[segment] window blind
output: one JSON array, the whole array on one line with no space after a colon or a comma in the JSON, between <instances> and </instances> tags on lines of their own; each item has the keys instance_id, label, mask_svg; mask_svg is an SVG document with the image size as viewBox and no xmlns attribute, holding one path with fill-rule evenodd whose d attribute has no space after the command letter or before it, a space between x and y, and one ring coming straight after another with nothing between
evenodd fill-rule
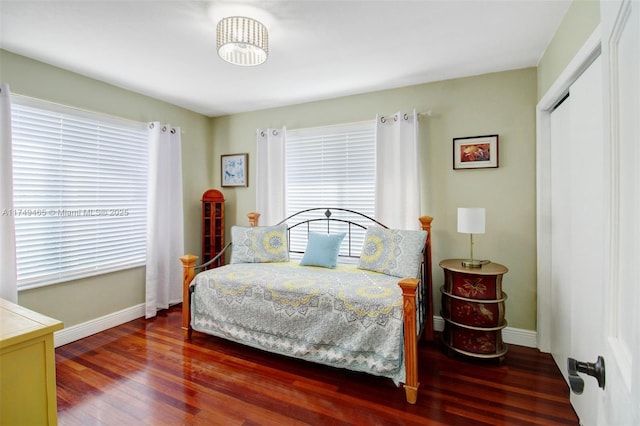
<instances>
[{"instance_id":1,"label":"window blind","mask_svg":"<svg viewBox=\"0 0 640 426\"><path fill-rule=\"evenodd\" d=\"M375 218L375 121L367 122L308 129L288 130L286 136L286 212L287 216L304 209L317 207L348 208ZM291 250L305 251L306 242L306 229L291 233ZM359 255L365 231L352 229L352 255ZM326 232L326 227L318 223L310 230L318 232ZM331 232L348 232L347 226L331 228ZM360 221L353 215L341 215L342 219ZM348 245L342 244L341 255L347 255Z\"/></svg>"},{"instance_id":2,"label":"window blind","mask_svg":"<svg viewBox=\"0 0 640 426\"><path fill-rule=\"evenodd\" d=\"M22 97L13 96L12 121L14 187L14 210L2 213L15 215L18 289L26 289L144 265L146 256L147 131L144 123L131 122Z\"/></svg>"}]
</instances>

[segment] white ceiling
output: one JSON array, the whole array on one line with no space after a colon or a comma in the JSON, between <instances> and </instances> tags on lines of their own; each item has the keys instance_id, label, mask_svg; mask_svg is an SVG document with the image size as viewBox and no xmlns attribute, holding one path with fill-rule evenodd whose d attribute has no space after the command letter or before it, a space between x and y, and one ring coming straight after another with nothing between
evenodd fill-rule
<instances>
[{"instance_id":1,"label":"white ceiling","mask_svg":"<svg viewBox=\"0 0 640 426\"><path fill-rule=\"evenodd\" d=\"M0 0L0 48L141 93L210 116L217 116L485 73L536 66L568 8L571 0L397 0L393 1L359 0L267 0L260 1L129 0ZM245 15L261 20L269 30L270 56L265 63L256 67L238 67L222 61L216 54L215 26L220 18L232 15Z\"/></svg>"}]
</instances>

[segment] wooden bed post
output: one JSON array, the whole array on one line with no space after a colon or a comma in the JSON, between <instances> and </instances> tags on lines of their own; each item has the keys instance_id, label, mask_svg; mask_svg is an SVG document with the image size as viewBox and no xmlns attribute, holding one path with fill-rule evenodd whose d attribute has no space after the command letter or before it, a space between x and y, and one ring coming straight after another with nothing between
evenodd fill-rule
<instances>
[{"instance_id":1,"label":"wooden bed post","mask_svg":"<svg viewBox=\"0 0 640 426\"><path fill-rule=\"evenodd\" d=\"M426 240L423 263L424 267L423 276L426 281L424 290L426 294L422 296L424 301L426 296L427 309L427 315L426 315L424 332L425 340L430 341L434 340L433 311L433 300L432 281L431 236L431 224L434 217L428 216L420 216L419 220L421 224L422 230L427 231L427 240Z\"/></svg>"},{"instance_id":2,"label":"wooden bed post","mask_svg":"<svg viewBox=\"0 0 640 426\"><path fill-rule=\"evenodd\" d=\"M406 376L404 385L407 403L416 404L419 384L418 379L418 350L416 316L416 292L418 285L418 280L414 278L404 278L397 283L402 288L404 319L404 338L405 360L405 368Z\"/></svg>"},{"instance_id":3,"label":"wooden bed post","mask_svg":"<svg viewBox=\"0 0 640 426\"><path fill-rule=\"evenodd\" d=\"M259 216L260 218L260 213L256 212L251 212L247 214L248 220L249 218L249 223L251 227L255 227L258 226Z\"/></svg>"},{"instance_id":4,"label":"wooden bed post","mask_svg":"<svg viewBox=\"0 0 640 426\"><path fill-rule=\"evenodd\" d=\"M185 340L190 340L192 335L192 329L190 323L190 292L189 290L190 284L194 277L196 261L198 260L198 256L188 254L180 257L180 259L183 265L183 292L182 315L182 324L183 336Z\"/></svg>"}]
</instances>

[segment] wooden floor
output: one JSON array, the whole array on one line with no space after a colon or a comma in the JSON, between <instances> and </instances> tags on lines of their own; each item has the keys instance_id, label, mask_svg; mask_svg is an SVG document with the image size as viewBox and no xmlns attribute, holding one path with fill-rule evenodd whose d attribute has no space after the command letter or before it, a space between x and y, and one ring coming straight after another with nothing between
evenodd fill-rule
<instances>
[{"instance_id":1,"label":"wooden floor","mask_svg":"<svg viewBox=\"0 0 640 426\"><path fill-rule=\"evenodd\" d=\"M421 385L417 405L405 403L403 390L395 387L390 380L312 364L266 353L219 339L195 333L193 342L184 342L180 328L180 307L163 312L154 320L139 319L56 349L59 425L408 425L444 424L449 425L575 425L579 423L568 401L568 389L551 357L529 348L510 346L504 366L445 357L436 344L421 344L419 356Z\"/></svg>"}]
</instances>

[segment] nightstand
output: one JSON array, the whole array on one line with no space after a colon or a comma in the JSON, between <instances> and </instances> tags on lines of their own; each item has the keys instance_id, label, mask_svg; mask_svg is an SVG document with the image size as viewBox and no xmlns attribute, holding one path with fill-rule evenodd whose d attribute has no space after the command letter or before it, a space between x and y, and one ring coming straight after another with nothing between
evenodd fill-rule
<instances>
[{"instance_id":1,"label":"nightstand","mask_svg":"<svg viewBox=\"0 0 640 426\"><path fill-rule=\"evenodd\" d=\"M506 293L502 291L502 276L509 271L504 265L489 262L480 268L468 268L462 266L462 259L450 259L441 261L439 265L443 268L445 281L444 285L440 288L442 305L441 315L445 322L445 327L442 336L442 341L446 351L449 355L459 353L470 357L488 359L497 358L501 364L508 348L502 339L502 329L506 327L507 323L504 317Z\"/></svg>"}]
</instances>

